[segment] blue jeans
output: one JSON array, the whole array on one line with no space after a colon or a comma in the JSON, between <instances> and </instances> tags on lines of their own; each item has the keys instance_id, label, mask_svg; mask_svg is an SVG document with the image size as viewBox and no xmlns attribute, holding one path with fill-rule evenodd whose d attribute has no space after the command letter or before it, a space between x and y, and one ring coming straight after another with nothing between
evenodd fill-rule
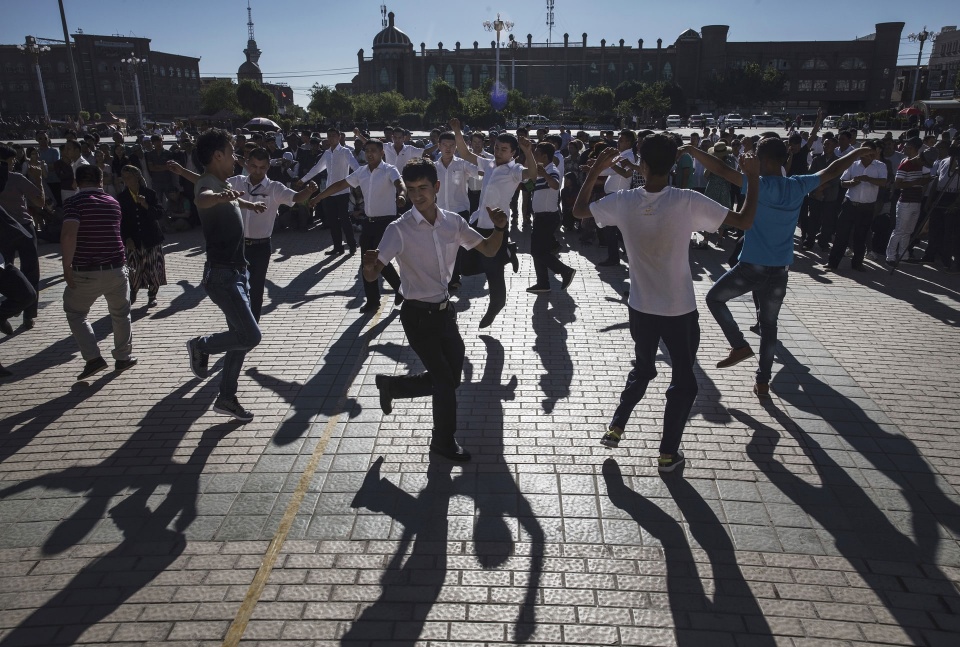
<instances>
[{"instance_id":1,"label":"blue jeans","mask_svg":"<svg viewBox=\"0 0 960 647\"><path fill-rule=\"evenodd\" d=\"M225 353L223 369L221 375L220 396L235 396L238 388L237 382L246 353L261 342L261 332L251 310L248 291L247 272L233 269L216 269L208 266L205 270L203 284L210 300L220 308L226 319L228 330L200 338L197 347L200 351L210 354Z\"/></svg>"},{"instance_id":2,"label":"blue jeans","mask_svg":"<svg viewBox=\"0 0 960 647\"><path fill-rule=\"evenodd\" d=\"M752 291L757 307L757 316L760 328L760 348L759 365L755 375L757 383L766 384L770 381L777 338L777 324L779 312L785 296L788 278L788 266L767 266L740 262L717 280L706 296L707 305L733 349L749 346L727 306L728 301Z\"/></svg>"},{"instance_id":3,"label":"blue jeans","mask_svg":"<svg viewBox=\"0 0 960 647\"><path fill-rule=\"evenodd\" d=\"M675 454L679 448L684 428L698 392L698 387L694 369L700 339L699 316L697 311L678 316L662 316L643 313L628 307L630 330L635 346L636 363L629 374L617 408L610 424L623 430L635 407L643 397L648 384L657 375L656 358L660 340L663 340L670 358L672 370L670 385L667 389L660 452L664 454Z\"/></svg>"}]
</instances>

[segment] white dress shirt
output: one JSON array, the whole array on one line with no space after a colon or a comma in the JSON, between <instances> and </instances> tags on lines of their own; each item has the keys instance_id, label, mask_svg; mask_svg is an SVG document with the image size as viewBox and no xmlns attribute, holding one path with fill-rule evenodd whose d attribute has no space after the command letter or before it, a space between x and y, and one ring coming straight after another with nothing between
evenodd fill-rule
<instances>
[{"instance_id":1,"label":"white dress shirt","mask_svg":"<svg viewBox=\"0 0 960 647\"><path fill-rule=\"evenodd\" d=\"M498 208L510 215L510 203L517 188L523 180L524 167L512 160L508 164L497 165L495 159L484 159L478 158L477 163L478 169L484 173L481 191L479 208L470 217L471 224L484 229L493 229L494 225L487 212L487 207L494 209Z\"/></svg>"},{"instance_id":2,"label":"white dress shirt","mask_svg":"<svg viewBox=\"0 0 960 647\"><path fill-rule=\"evenodd\" d=\"M880 179L887 179L887 168L885 164L875 159L865 168L861 160L858 160L842 174L841 181L849 181L862 176ZM880 187L866 182L861 183L847 189L846 198L853 202L862 203L874 203L877 199Z\"/></svg>"},{"instance_id":3,"label":"white dress shirt","mask_svg":"<svg viewBox=\"0 0 960 647\"><path fill-rule=\"evenodd\" d=\"M467 186L469 191L480 191L482 187L482 175L478 175L473 177L468 178ZM492 154L484 150L476 156L479 158L486 159L493 159L494 157Z\"/></svg>"},{"instance_id":4,"label":"white dress shirt","mask_svg":"<svg viewBox=\"0 0 960 647\"><path fill-rule=\"evenodd\" d=\"M444 165L442 161L437 161L435 165L437 170L440 188L436 198L438 207L450 211L459 213L469 211L469 197L467 191L469 178L475 178L479 176L479 170L477 166L459 157L454 157L448 166Z\"/></svg>"},{"instance_id":5,"label":"white dress shirt","mask_svg":"<svg viewBox=\"0 0 960 647\"><path fill-rule=\"evenodd\" d=\"M459 248L472 249L483 241L484 237L470 227L462 217L455 213L439 209L435 222L432 226L414 206L398 219L387 226L379 246L378 260L385 265L396 259L401 280L400 292L404 298L433 303L440 303L449 297L447 287L451 279Z\"/></svg>"},{"instance_id":6,"label":"white dress shirt","mask_svg":"<svg viewBox=\"0 0 960 647\"><path fill-rule=\"evenodd\" d=\"M401 170L407 161L421 157L425 149L413 146L409 144L404 144L399 153L393 144L384 147L384 159L387 163L392 165Z\"/></svg>"},{"instance_id":7,"label":"white dress shirt","mask_svg":"<svg viewBox=\"0 0 960 647\"><path fill-rule=\"evenodd\" d=\"M287 187L283 183L271 180L265 177L260 183L252 186L248 176L239 175L228 178L227 182L233 190L244 192L243 199L253 202L263 201L266 205L266 210L259 214L254 211L246 209L241 210L245 238L256 239L267 238L271 236L279 206L284 205L292 206L297 192Z\"/></svg>"},{"instance_id":8,"label":"white dress shirt","mask_svg":"<svg viewBox=\"0 0 960 647\"><path fill-rule=\"evenodd\" d=\"M338 144L335 148L329 149L323 154L313 168L302 177L301 181L306 183L323 171L327 170L327 186L346 178L360 167L352 150ZM343 189L333 195L345 195L349 189Z\"/></svg>"},{"instance_id":9,"label":"white dress shirt","mask_svg":"<svg viewBox=\"0 0 960 647\"><path fill-rule=\"evenodd\" d=\"M604 185L604 190L606 194L614 193L620 190L625 190L630 189L632 178L632 170L629 177L622 177L613 170L609 168L609 174ZM636 154L631 150L626 150L619 153L619 157L623 158L636 165Z\"/></svg>"},{"instance_id":10,"label":"white dress shirt","mask_svg":"<svg viewBox=\"0 0 960 647\"><path fill-rule=\"evenodd\" d=\"M397 194L396 181L402 179L397 167L381 161L373 170L367 164L345 178L348 184L353 187L359 187L363 195L365 215L369 218L375 218L389 216L395 216L397 212Z\"/></svg>"}]
</instances>

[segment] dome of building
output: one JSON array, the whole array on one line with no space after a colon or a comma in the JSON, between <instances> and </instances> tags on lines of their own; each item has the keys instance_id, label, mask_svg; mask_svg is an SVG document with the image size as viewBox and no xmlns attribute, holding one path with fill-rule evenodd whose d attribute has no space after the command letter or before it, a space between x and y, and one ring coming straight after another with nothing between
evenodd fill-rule
<instances>
[{"instance_id":1,"label":"dome of building","mask_svg":"<svg viewBox=\"0 0 960 647\"><path fill-rule=\"evenodd\" d=\"M391 46L412 47L412 43L409 37L403 32L395 27L394 20L394 12L388 13L388 26L376 35L373 42L373 49L386 46Z\"/></svg>"},{"instance_id":2,"label":"dome of building","mask_svg":"<svg viewBox=\"0 0 960 647\"><path fill-rule=\"evenodd\" d=\"M700 40L701 38L699 33L692 29L688 29L680 35L677 40Z\"/></svg>"}]
</instances>

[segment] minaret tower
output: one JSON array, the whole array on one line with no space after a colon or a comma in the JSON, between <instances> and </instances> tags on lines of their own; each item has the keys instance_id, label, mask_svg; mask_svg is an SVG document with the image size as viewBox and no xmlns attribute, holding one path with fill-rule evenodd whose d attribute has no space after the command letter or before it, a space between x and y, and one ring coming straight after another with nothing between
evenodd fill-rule
<instances>
[{"instance_id":1,"label":"minaret tower","mask_svg":"<svg viewBox=\"0 0 960 647\"><path fill-rule=\"evenodd\" d=\"M247 25L248 29L248 38L247 47L244 51L246 58L245 63L241 65L238 71L238 80L241 81L247 79L256 81L262 84L262 73L258 64L259 59L262 52L258 49L254 34L254 25L252 19L252 11L248 0L248 21Z\"/></svg>"}]
</instances>

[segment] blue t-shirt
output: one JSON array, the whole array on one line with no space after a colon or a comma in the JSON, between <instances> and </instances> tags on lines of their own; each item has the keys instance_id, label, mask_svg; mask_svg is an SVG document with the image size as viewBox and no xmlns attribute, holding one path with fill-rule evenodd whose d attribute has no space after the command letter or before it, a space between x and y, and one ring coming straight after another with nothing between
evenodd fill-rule
<instances>
[{"instance_id":1,"label":"blue t-shirt","mask_svg":"<svg viewBox=\"0 0 960 647\"><path fill-rule=\"evenodd\" d=\"M769 266L787 266L792 264L794 244L793 238L804 197L819 186L820 180L819 175L798 175L790 177L770 176L761 176L756 214L752 228L745 232L744 244L738 260L748 263ZM748 185L747 175L743 175L743 191L746 192Z\"/></svg>"}]
</instances>

